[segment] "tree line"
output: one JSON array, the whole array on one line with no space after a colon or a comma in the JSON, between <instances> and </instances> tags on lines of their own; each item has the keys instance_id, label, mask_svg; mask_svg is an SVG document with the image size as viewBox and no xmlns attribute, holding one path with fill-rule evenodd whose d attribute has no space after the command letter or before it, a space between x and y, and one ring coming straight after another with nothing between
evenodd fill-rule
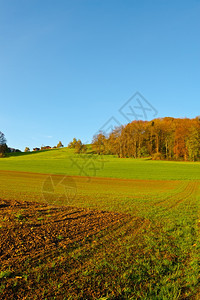
<instances>
[{"instance_id":1,"label":"tree line","mask_svg":"<svg viewBox=\"0 0 200 300\"><path fill-rule=\"evenodd\" d=\"M44 145L39 148L37 147L33 148L33 151L47 150L59 148L64 147L64 146L60 140L57 145L58 146L52 146L54 147L48 146L44 146ZM31 151L29 147L26 147L24 151L25 152L29 152Z\"/></svg>"},{"instance_id":2,"label":"tree line","mask_svg":"<svg viewBox=\"0 0 200 300\"><path fill-rule=\"evenodd\" d=\"M94 153L101 154L109 154L116 155L121 158L126 158L130 157L134 158L138 158L150 156L154 159L181 160L185 160L195 161L200 160L200 118L198 117L192 119L186 118L182 119L167 117L151 120L153 121L134 121L126 125L115 128L109 135L106 135L101 132L94 136L92 143Z\"/></svg>"},{"instance_id":3,"label":"tree line","mask_svg":"<svg viewBox=\"0 0 200 300\"><path fill-rule=\"evenodd\" d=\"M107 135L102 132L100 132L93 137L92 144L92 153L107 155L116 155L120 158L139 158L151 156L154 159L179 160L200 161L200 116L192 119L186 118L178 118L166 117L164 118L159 118L149 121L135 121L115 128L111 133ZM80 139L78 141L75 137L73 141L68 144L68 148L72 148L75 149L75 153L88 153L87 146L82 143ZM4 156L6 152L9 152L4 134L0 131L0 156ZM63 147L63 145L60 141L55 148ZM30 149L26 147L25 151L30 151Z\"/></svg>"},{"instance_id":4,"label":"tree line","mask_svg":"<svg viewBox=\"0 0 200 300\"><path fill-rule=\"evenodd\" d=\"M22 152L18 149L11 148L7 146L7 141L3 132L0 131L0 157L5 157L8 153L13 152ZM52 149L64 147L64 146L60 140L57 145L57 146L52 147L48 146L41 146L41 148L33 148L33 151L37 151L42 150ZM24 151L25 152L30 152L30 148L28 147L26 147Z\"/></svg>"}]
</instances>

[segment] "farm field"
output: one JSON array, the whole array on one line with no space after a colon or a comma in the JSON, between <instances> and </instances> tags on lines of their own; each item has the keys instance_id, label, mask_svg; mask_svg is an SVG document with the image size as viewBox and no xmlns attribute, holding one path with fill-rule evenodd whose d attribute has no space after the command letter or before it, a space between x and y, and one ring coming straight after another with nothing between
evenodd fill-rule
<instances>
[{"instance_id":1,"label":"farm field","mask_svg":"<svg viewBox=\"0 0 200 300\"><path fill-rule=\"evenodd\" d=\"M141 179L184 180L195 180L200 179L200 162L186 162L164 161L153 161L148 158L144 159L135 159L129 158L121 159L110 155L102 156L86 154L75 154L73 149L62 148L64 149L59 149L26 153L13 153L8 157L0 160L0 170L6 170L45 173L74 175L116 178Z\"/></svg>"},{"instance_id":2,"label":"farm field","mask_svg":"<svg viewBox=\"0 0 200 300\"><path fill-rule=\"evenodd\" d=\"M0 161L0 222L1 260L0 287L1 299L193 299L200 299L200 276L199 272L200 260L200 192L199 163L166 162L145 160L122 160L112 157L105 157L110 163L108 170L106 165L96 173L96 177L80 176L75 167L69 164L69 173L65 166L67 150L63 149L6 158ZM80 165L84 158L78 157ZM112 178L104 178L110 173ZM54 154L60 157L55 159Z\"/></svg>"}]
</instances>

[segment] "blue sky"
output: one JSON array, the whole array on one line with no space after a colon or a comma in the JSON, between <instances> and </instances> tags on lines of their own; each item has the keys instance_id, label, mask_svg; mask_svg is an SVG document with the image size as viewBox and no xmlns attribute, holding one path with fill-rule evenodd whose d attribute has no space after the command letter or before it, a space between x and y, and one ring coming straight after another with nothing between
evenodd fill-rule
<instances>
[{"instance_id":1,"label":"blue sky","mask_svg":"<svg viewBox=\"0 0 200 300\"><path fill-rule=\"evenodd\" d=\"M194 0L84 0L41 0L0 0L0 131L4 132L10 147L15 147L23 150L26 146L39 148L42 144L54 146L60 139L65 146L75 137L79 138L84 142L90 142L94 134L112 117L122 125L128 122L119 111L126 101L138 91L157 111L156 117L170 116L175 117L194 117L200 114L200 41L199 37L200 27L200 0ZM150 112L147 119L154 117Z\"/></svg>"}]
</instances>

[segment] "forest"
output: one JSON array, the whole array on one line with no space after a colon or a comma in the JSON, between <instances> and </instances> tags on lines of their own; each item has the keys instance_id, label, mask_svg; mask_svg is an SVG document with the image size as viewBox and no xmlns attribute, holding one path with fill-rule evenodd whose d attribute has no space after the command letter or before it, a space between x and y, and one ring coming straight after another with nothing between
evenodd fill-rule
<instances>
[{"instance_id":1,"label":"forest","mask_svg":"<svg viewBox=\"0 0 200 300\"><path fill-rule=\"evenodd\" d=\"M193 119L185 118L178 118L166 117L164 118L159 118L149 121L144 121L138 120L116 128L108 135L106 135L102 132L100 132L93 137L92 146L94 153L101 154L109 154L116 155L121 158L139 158L151 156L155 160L160 159L173 160L196 161L200 161L200 118L198 117Z\"/></svg>"}]
</instances>

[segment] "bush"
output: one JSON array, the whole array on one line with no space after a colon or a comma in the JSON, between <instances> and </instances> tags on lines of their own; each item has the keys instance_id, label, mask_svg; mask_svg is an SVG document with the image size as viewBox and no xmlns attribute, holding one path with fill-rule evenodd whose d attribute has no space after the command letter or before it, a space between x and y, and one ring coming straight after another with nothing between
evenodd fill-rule
<instances>
[{"instance_id":1,"label":"bush","mask_svg":"<svg viewBox=\"0 0 200 300\"><path fill-rule=\"evenodd\" d=\"M154 153L152 156L152 160L159 160L163 159L162 155L159 151L158 153Z\"/></svg>"},{"instance_id":2,"label":"bush","mask_svg":"<svg viewBox=\"0 0 200 300\"><path fill-rule=\"evenodd\" d=\"M9 153L9 150L6 144L0 144L0 157L5 157L5 155L8 151Z\"/></svg>"}]
</instances>

